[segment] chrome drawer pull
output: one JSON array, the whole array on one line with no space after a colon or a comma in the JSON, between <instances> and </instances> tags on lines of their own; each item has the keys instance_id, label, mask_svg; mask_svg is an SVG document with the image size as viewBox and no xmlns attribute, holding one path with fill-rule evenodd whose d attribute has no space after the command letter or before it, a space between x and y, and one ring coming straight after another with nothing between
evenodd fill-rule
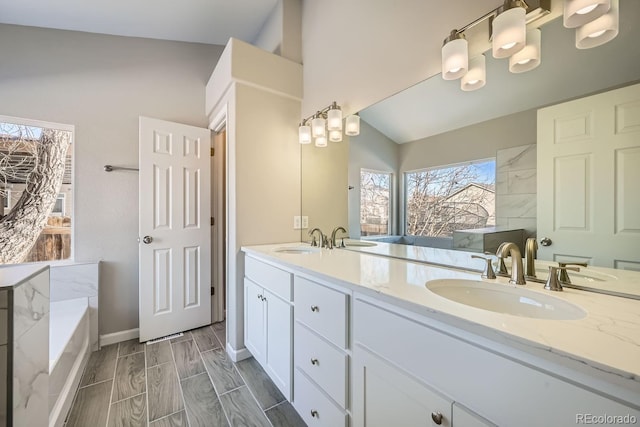
<instances>
[{"instance_id":1,"label":"chrome drawer pull","mask_svg":"<svg viewBox=\"0 0 640 427\"><path fill-rule=\"evenodd\" d=\"M433 421L436 425L441 425L443 420L443 415L439 412L432 412L431 415L431 417Z\"/></svg>"},{"instance_id":2,"label":"chrome drawer pull","mask_svg":"<svg viewBox=\"0 0 640 427\"><path fill-rule=\"evenodd\" d=\"M318 365L319 363L318 359L316 358L312 358L311 360L311 364L314 365Z\"/></svg>"},{"instance_id":3,"label":"chrome drawer pull","mask_svg":"<svg viewBox=\"0 0 640 427\"><path fill-rule=\"evenodd\" d=\"M317 312L319 311L319 307L315 305L312 305L311 307L311 311L313 312Z\"/></svg>"},{"instance_id":4,"label":"chrome drawer pull","mask_svg":"<svg viewBox=\"0 0 640 427\"><path fill-rule=\"evenodd\" d=\"M317 410L311 410L311 416L315 418L319 418L319 415Z\"/></svg>"}]
</instances>

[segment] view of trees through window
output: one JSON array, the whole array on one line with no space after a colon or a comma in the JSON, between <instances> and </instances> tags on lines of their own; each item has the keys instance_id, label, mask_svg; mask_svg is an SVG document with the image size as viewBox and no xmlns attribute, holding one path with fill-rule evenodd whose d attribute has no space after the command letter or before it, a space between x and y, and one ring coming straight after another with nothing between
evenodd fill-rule
<instances>
[{"instance_id":1,"label":"view of trees through window","mask_svg":"<svg viewBox=\"0 0 640 427\"><path fill-rule=\"evenodd\" d=\"M363 169L361 171L360 194L360 226L361 236L384 235L389 235L389 217L391 198L391 181L392 175L389 173L372 171Z\"/></svg>"},{"instance_id":2,"label":"view of trees through window","mask_svg":"<svg viewBox=\"0 0 640 427\"><path fill-rule=\"evenodd\" d=\"M73 200L71 174L72 166L71 131L34 126L30 124L8 123L0 120L0 246L1 252L0 263L26 262L60 260L69 258L71 254L71 224Z\"/></svg>"},{"instance_id":3,"label":"view of trees through window","mask_svg":"<svg viewBox=\"0 0 640 427\"><path fill-rule=\"evenodd\" d=\"M416 236L451 237L454 230L479 228L495 225L495 159L480 162L405 173L406 197L406 234Z\"/></svg>"}]
</instances>

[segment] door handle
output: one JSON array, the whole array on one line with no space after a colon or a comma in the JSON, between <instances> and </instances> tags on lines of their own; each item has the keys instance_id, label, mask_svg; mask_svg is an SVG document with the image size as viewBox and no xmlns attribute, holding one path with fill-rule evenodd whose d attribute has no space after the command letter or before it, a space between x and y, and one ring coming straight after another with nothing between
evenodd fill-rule
<instances>
[{"instance_id":1,"label":"door handle","mask_svg":"<svg viewBox=\"0 0 640 427\"><path fill-rule=\"evenodd\" d=\"M149 243L153 242L153 238L150 236L144 236L142 240L144 244L151 244Z\"/></svg>"},{"instance_id":2,"label":"door handle","mask_svg":"<svg viewBox=\"0 0 640 427\"><path fill-rule=\"evenodd\" d=\"M550 238L546 237L545 237L541 239L540 243L541 245L547 247L545 246L550 246L552 244L552 240Z\"/></svg>"}]
</instances>

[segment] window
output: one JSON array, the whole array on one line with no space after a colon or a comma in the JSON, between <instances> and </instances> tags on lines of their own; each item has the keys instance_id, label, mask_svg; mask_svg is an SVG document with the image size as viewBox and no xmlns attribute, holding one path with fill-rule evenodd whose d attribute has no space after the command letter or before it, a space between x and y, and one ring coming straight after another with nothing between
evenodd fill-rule
<instances>
[{"instance_id":1,"label":"window","mask_svg":"<svg viewBox=\"0 0 640 427\"><path fill-rule=\"evenodd\" d=\"M391 202L391 186L392 176L390 173L373 171L362 169L360 183L360 228L361 236L386 235L390 234L390 221L389 217Z\"/></svg>"},{"instance_id":2,"label":"window","mask_svg":"<svg viewBox=\"0 0 640 427\"><path fill-rule=\"evenodd\" d=\"M15 227L28 228L33 224L46 223L42 229L34 225L33 235L38 235L37 240L30 246L32 240L16 235L9 236L10 239L24 239L13 254L12 262L28 262L62 260L70 258L71 252L73 189L72 181L73 141L73 127L69 126L0 116L0 197L4 201L3 214L6 215L12 212L21 223ZM45 191L25 193L34 187ZM34 186L33 183L45 184Z\"/></svg>"},{"instance_id":3,"label":"window","mask_svg":"<svg viewBox=\"0 0 640 427\"><path fill-rule=\"evenodd\" d=\"M486 160L464 164L416 171L405 174L406 204L406 234L416 236L443 237L452 237L453 230L479 228L495 225L495 160Z\"/></svg>"}]
</instances>

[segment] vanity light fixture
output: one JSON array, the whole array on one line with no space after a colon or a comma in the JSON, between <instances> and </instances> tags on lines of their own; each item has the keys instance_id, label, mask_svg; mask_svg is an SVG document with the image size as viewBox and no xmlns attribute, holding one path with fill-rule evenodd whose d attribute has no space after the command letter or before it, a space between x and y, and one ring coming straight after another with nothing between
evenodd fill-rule
<instances>
[{"instance_id":1,"label":"vanity light fixture","mask_svg":"<svg viewBox=\"0 0 640 427\"><path fill-rule=\"evenodd\" d=\"M510 56L524 48L526 41L526 4L521 0L505 0L502 10L493 20L492 25L493 36L492 49L494 58L505 58Z\"/></svg>"},{"instance_id":2,"label":"vanity light fixture","mask_svg":"<svg viewBox=\"0 0 640 427\"><path fill-rule=\"evenodd\" d=\"M342 141L343 119L341 108L335 101L332 104L317 112L300 123L298 131L300 144L310 144L312 139L317 147L327 147L327 141L336 142ZM359 117L355 115L346 116L345 134L354 136L359 134Z\"/></svg>"},{"instance_id":3,"label":"vanity light fixture","mask_svg":"<svg viewBox=\"0 0 640 427\"><path fill-rule=\"evenodd\" d=\"M522 73L533 69L540 65L541 59L541 32L539 28L527 30L526 39L526 44L524 48L510 57L509 60L509 71L513 73Z\"/></svg>"},{"instance_id":4,"label":"vanity light fixture","mask_svg":"<svg viewBox=\"0 0 640 427\"><path fill-rule=\"evenodd\" d=\"M619 0L611 0L611 6L608 12L592 21L576 28L576 47L579 49L584 49L596 47L606 43L616 37L619 31Z\"/></svg>"},{"instance_id":5,"label":"vanity light fixture","mask_svg":"<svg viewBox=\"0 0 640 427\"><path fill-rule=\"evenodd\" d=\"M455 28L446 39L445 37L441 51L442 59L442 77L446 80L454 80L462 77L468 70L468 43L463 33L459 32Z\"/></svg>"},{"instance_id":6,"label":"vanity light fixture","mask_svg":"<svg viewBox=\"0 0 640 427\"><path fill-rule=\"evenodd\" d=\"M461 89L464 91L471 91L479 89L485 86L486 82L486 57L482 54L469 60L469 71L461 78Z\"/></svg>"},{"instance_id":7,"label":"vanity light fixture","mask_svg":"<svg viewBox=\"0 0 640 427\"><path fill-rule=\"evenodd\" d=\"M566 28L574 28L582 26L598 18L608 12L611 7L611 0L564 0L564 8L563 23Z\"/></svg>"}]
</instances>

